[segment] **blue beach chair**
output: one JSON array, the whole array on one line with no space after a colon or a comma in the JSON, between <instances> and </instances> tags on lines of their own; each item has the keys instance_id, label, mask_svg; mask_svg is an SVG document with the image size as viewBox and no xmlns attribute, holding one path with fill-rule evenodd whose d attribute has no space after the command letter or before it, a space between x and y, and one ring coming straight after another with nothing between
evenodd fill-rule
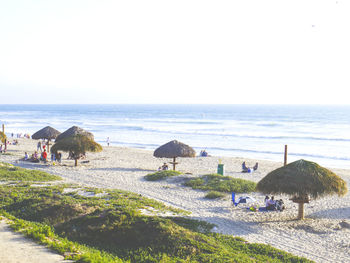
<instances>
[{"instance_id":1,"label":"blue beach chair","mask_svg":"<svg viewBox=\"0 0 350 263\"><path fill-rule=\"evenodd\" d=\"M232 202L234 206L237 206L239 204L235 202L235 194L236 193L232 192Z\"/></svg>"}]
</instances>

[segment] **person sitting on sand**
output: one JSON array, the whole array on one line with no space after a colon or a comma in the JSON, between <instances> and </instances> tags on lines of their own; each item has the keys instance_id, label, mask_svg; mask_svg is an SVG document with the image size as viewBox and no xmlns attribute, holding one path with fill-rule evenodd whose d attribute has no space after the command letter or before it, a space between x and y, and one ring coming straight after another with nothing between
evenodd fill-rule
<instances>
[{"instance_id":1,"label":"person sitting on sand","mask_svg":"<svg viewBox=\"0 0 350 263\"><path fill-rule=\"evenodd\" d=\"M38 155L37 151L35 151L32 155L30 161L33 162L38 163L39 162Z\"/></svg>"},{"instance_id":2,"label":"person sitting on sand","mask_svg":"<svg viewBox=\"0 0 350 263\"><path fill-rule=\"evenodd\" d=\"M169 169L167 164L165 162L162 166L162 170L168 170Z\"/></svg>"},{"instance_id":3,"label":"person sitting on sand","mask_svg":"<svg viewBox=\"0 0 350 263\"><path fill-rule=\"evenodd\" d=\"M200 156L203 157L207 157L208 156L208 152L207 154L206 150L202 150L200 153Z\"/></svg>"},{"instance_id":4,"label":"person sitting on sand","mask_svg":"<svg viewBox=\"0 0 350 263\"><path fill-rule=\"evenodd\" d=\"M247 167L245 161L242 163L242 172L245 173L250 173L251 169Z\"/></svg>"},{"instance_id":5,"label":"person sitting on sand","mask_svg":"<svg viewBox=\"0 0 350 263\"><path fill-rule=\"evenodd\" d=\"M59 152L57 154L57 158L56 158L59 163L61 163L62 154Z\"/></svg>"},{"instance_id":6,"label":"person sitting on sand","mask_svg":"<svg viewBox=\"0 0 350 263\"><path fill-rule=\"evenodd\" d=\"M25 152L24 159L26 161L27 161L29 157L28 156L27 152Z\"/></svg>"},{"instance_id":7,"label":"person sitting on sand","mask_svg":"<svg viewBox=\"0 0 350 263\"><path fill-rule=\"evenodd\" d=\"M269 196L266 196L264 200L265 206L266 208L268 206Z\"/></svg>"},{"instance_id":8,"label":"person sitting on sand","mask_svg":"<svg viewBox=\"0 0 350 263\"><path fill-rule=\"evenodd\" d=\"M282 199L278 200L277 199L275 206L276 206L276 210L280 211L281 213L285 208L285 207L284 203Z\"/></svg>"},{"instance_id":9,"label":"person sitting on sand","mask_svg":"<svg viewBox=\"0 0 350 263\"><path fill-rule=\"evenodd\" d=\"M268 210L275 210L276 208L276 203L274 199L274 196L272 196L270 200L268 200L266 208Z\"/></svg>"}]
</instances>

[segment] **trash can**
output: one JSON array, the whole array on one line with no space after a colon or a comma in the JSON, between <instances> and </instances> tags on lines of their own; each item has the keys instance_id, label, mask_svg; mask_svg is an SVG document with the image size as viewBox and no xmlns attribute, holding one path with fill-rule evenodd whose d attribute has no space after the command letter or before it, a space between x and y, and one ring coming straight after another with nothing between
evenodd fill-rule
<instances>
[{"instance_id":1,"label":"trash can","mask_svg":"<svg viewBox=\"0 0 350 263\"><path fill-rule=\"evenodd\" d=\"M217 173L223 175L224 175L224 164L218 164Z\"/></svg>"}]
</instances>

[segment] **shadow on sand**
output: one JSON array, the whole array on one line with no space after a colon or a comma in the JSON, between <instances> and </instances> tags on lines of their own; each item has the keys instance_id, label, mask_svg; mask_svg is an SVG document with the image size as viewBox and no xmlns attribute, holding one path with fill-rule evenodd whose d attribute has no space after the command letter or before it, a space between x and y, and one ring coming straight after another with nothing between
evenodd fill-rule
<instances>
[{"instance_id":1,"label":"shadow on sand","mask_svg":"<svg viewBox=\"0 0 350 263\"><path fill-rule=\"evenodd\" d=\"M308 217L317 218L322 218L341 219L349 219L350 217L350 207L346 207L342 208L339 208L324 210L313 213L308 215ZM324 215L327 214L327 216Z\"/></svg>"},{"instance_id":2,"label":"shadow on sand","mask_svg":"<svg viewBox=\"0 0 350 263\"><path fill-rule=\"evenodd\" d=\"M95 171L112 171L110 172L117 171L134 172L155 172L155 170L146 169L136 168L125 168L119 167L116 167L112 168L92 168L88 170Z\"/></svg>"},{"instance_id":3,"label":"shadow on sand","mask_svg":"<svg viewBox=\"0 0 350 263\"><path fill-rule=\"evenodd\" d=\"M203 218L195 217L191 217L191 219L200 220L198 221L203 221L214 224L215 226L212 231L216 232L216 229L226 229L230 227L231 231L230 235L237 236L244 236L252 234L256 234L259 233L260 229L258 224L254 222L247 222L243 221L224 218L218 217L201 217Z\"/></svg>"}]
</instances>

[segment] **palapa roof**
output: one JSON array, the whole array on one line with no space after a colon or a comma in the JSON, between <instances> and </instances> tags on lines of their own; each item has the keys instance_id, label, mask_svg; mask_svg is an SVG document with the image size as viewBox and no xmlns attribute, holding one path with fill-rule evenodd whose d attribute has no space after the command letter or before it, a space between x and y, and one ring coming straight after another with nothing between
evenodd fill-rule
<instances>
[{"instance_id":1,"label":"palapa roof","mask_svg":"<svg viewBox=\"0 0 350 263\"><path fill-rule=\"evenodd\" d=\"M155 150L153 155L156 157L163 158L167 158L186 157L195 157L195 150L189 146L176 140L173 140L161 146Z\"/></svg>"},{"instance_id":2,"label":"palapa roof","mask_svg":"<svg viewBox=\"0 0 350 263\"><path fill-rule=\"evenodd\" d=\"M47 126L36 132L32 135L32 139L50 139L48 140L55 139L61 132L49 126Z\"/></svg>"},{"instance_id":3,"label":"palapa roof","mask_svg":"<svg viewBox=\"0 0 350 263\"><path fill-rule=\"evenodd\" d=\"M347 190L346 182L331 171L322 167L316 163L304 160L299 160L279 168L271 172L258 182L257 186L257 190L265 194L284 194L300 196L309 195L315 198L326 195L335 194L341 196L346 194Z\"/></svg>"},{"instance_id":4,"label":"palapa roof","mask_svg":"<svg viewBox=\"0 0 350 263\"><path fill-rule=\"evenodd\" d=\"M97 152L102 151L102 146L94 141L92 138L81 134L71 136L67 137L55 142L51 149L52 152L56 152L61 150L66 152L70 151L84 153L89 151L92 152Z\"/></svg>"},{"instance_id":5,"label":"palapa roof","mask_svg":"<svg viewBox=\"0 0 350 263\"><path fill-rule=\"evenodd\" d=\"M94 138L93 134L77 126L73 126L67 130L59 135L59 137L58 135L55 141L57 141L56 142L65 138L73 136L78 135L78 134L86 136L93 140L94 140Z\"/></svg>"}]
</instances>

